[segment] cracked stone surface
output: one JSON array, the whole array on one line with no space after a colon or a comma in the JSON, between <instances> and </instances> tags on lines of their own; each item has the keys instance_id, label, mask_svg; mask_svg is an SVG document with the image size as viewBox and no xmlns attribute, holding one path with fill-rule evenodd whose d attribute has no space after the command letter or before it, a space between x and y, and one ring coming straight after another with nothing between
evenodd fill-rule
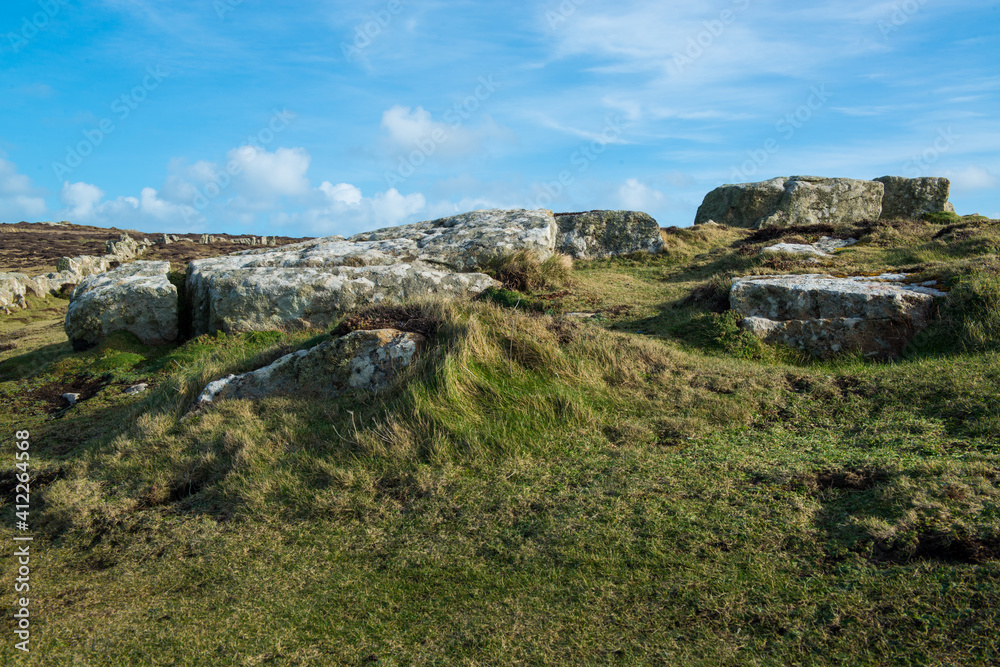
<instances>
[{"instance_id":1,"label":"cracked stone surface","mask_svg":"<svg viewBox=\"0 0 1000 667\"><path fill-rule=\"evenodd\" d=\"M931 322L934 299L946 297L946 293L927 285L906 284L906 274L884 274L874 277L858 276L841 278L820 274L736 278L730 293L731 306L742 318L741 327L768 342L777 342L808 351L820 357L829 357L841 352L858 351L867 356L889 358L898 356L915 334Z\"/></svg>"}]
</instances>

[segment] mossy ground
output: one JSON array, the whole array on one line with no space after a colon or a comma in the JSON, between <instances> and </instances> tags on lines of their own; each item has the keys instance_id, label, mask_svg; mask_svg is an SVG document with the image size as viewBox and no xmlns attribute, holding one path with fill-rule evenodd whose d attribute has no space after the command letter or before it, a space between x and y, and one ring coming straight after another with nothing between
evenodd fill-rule
<instances>
[{"instance_id":1,"label":"mossy ground","mask_svg":"<svg viewBox=\"0 0 1000 667\"><path fill-rule=\"evenodd\" d=\"M5 664L57 664L988 664L1000 658L1000 232L996 222L899 222L850 231L862 242L815 266L795 257L758 255L761 246L813 232L757 232L710 227L666 231L664 254L577 263L562 283L461 304L410 304L406 317L434 323L435 345L385 394L318 401L292 396L222 403L197 418L178 421L206 381L253 368L329 335L319 332L202 336L175 347L147 348L122 335L82 354L54 336L6 355L0 369L4 432L31 429L33 471L32 654L16 655L9 640L0 649ZM879 272L899 269L937 278L957 297L897 363L873 363L851 356L823 362L747 339L725 308L729 276L772 272ZM71 410L41 399L75 383L93 393ZM4 540L10 537L14 506L4 493ZM140 380L152 386L146 394L126 396L122 389ZM3 581L12 581L15 561L3 559ZM32 310L21 316L43 323L51 314ZM0 482L12 488L12 455ZM583 310L598 317L564 317Z\"/></svg>"}]
</instances>

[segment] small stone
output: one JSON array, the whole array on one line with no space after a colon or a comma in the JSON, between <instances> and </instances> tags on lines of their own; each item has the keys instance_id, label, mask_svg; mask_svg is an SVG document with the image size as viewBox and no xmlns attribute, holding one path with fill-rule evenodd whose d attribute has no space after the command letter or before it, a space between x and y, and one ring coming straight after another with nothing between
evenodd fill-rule
<instances>
[{"instance_id":1,"label":"small stone","mask_svg":"<svg viewBox=\"0 0 1000 667\"><path fill-rule=\"evenodd\" d=\"M139 383L128 388L124 393L128 395L134 395L139 394L145 392L148 388L148 384L144 383Z\"/></svg>"},{"instance_id":2,"label":"small stone","mask_svg":"<svg viewBox=\"0 0 1000 667\"><path fill-rule=\"evenodd\" d=\"M61 398L65 399L68 403L69 407L74 406L79 400L81 395L78 393L64 393Z\"/></svg>"}]
</instances>

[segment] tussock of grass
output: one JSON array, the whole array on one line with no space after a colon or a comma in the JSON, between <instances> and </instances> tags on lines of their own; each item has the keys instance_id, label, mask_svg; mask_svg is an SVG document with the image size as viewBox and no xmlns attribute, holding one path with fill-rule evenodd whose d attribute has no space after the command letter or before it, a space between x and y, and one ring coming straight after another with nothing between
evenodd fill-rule
<instances>
[{"instance_id":1,"label":"tussock of grass","mask_svg":"<svg viewBox=\"0 0 1000 667\"><path fill-rule=\"evenodd\" d=\"M543 260L535 252L528 250L520 250L513 252L496 255L483 262L481 270L498 281L507 289L526 291L557 288L566 284L572 270L572 259L565 255L557 254Z\"/></svg>"}]
</instances>

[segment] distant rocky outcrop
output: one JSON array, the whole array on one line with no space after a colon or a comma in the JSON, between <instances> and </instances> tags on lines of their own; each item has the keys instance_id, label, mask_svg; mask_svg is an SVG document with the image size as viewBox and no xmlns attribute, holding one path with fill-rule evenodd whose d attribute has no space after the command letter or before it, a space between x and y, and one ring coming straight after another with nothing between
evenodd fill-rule
<instances>
[{"instance_id":1,"label":"distant rocky outcrop","mask_svg":"<svg viewBox=\"0 0 1000 667\"><path fill-rule=\"evenodd\" d=\"M110 334L121 331L130 331L146 344L160 344L178 339L178 295L176 287L168 281L169 262L134 261L120 266L109 272L85 277L73 292L65 320L66 332L75 349L86 349Z\"/></svg>"},{"instance_id":2,"label":"distant rocky outcrop","mask_svg":"<svg viewBox=\"0 0 1000 667\"><path fill-rule=\"evenodd\" d=\"M276 246L276 240L274 237L262 236L258 237L252 236L247 237L238 237L230 239L232 243L251 246Z\"/></svg>"},{"instance_id":3,"label":"distant rocky outcrop","mask_svg":"<svg viewBox=\"0 0 1000 667\"><path fill-rule=\"evenodd\" d=\"M787 178L777 178L762 182L720 186L708 193L696 214L695 225L711 221L732 226L751 228L784 227L801 225L853 223L863 220L876 220L880 216L884 185L878 182L843 178L824 178L805 176L794 176Z\"/></svg>"},{"instance_id":4,"label":"distant rocky outcrop","mask_svg":"<svg viewBox=\"0 0 1000 667\"><path fill-rule=\"evenodd\" d=\"M421 334L405 332L393 329L355 331L307 350L302 350L283 356L268 366L240 375L231 375L209 383L196 400L189 415L209 407L215 401L227 398L241 398L258 399L268 396L304 390L326 398L334 397L351 389L373 392L384 389L428 342Z\"/></svg>"},{"instance_id":5,"label":"distant rocky outcrop","mask_svg":"<svg viewBox=\"0 0 1000 667\"><path fill-rule=\"evenodd\" d=\"M25 298L29 293L37 297L61 293L66 286L76 286L83 278L108 271L112 265L131 261L143 253L151 244L147 241L137 242L128 235L123 233L116 239L110 239L104 244L108 253L100 257L87 255L61 258L57 261L57 271L32 277L22 273L0 273L0 312L10 313L9 307L14 306L23 308L27 305Z\"/></svg>"},{"instance_id":6,"label":"distant rocky outcrop","mask_svg":"<svg viewBox=\"0 0 1000 667\"><path fill-rule=\"evenodd\" d=\"M904 274L885 274L875 277L836 278L828 275L801 275L758 276L735 279L730 294L730 305L742 319L742 328L769 342L779 342L826 358L842 352L860 352L868 357L891 358L899 355L914 335L931 323L933 299L947 295L930 285L909 285Z\"/></svg>"},{"instance_id":7,"label":"distant rocky outcrop","mask_svg":"<svg viewBox=\"0 0 1000 667\"><path fill-rule=\"evenodd\" d=\"M873 180L883 183L885 190L882 202L881 219L901 218L918 219L926 213L943 212L954 212L954 208L949 201L950 191L950 181L946 178L925 177L921 178L907 178L895 176L884 176Z\"/></svg>"}]
</instances>

